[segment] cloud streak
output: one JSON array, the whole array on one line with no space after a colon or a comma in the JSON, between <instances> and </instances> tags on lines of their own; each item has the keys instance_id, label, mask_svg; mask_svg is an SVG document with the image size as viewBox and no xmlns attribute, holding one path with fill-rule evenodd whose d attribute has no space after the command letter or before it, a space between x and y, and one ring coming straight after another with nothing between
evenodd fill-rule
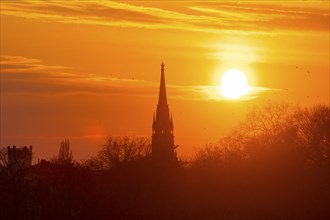
<instances>
[{"instance_id":1,"label":"cloud streak","mask_svg":"<svg viewBox=\"0 0 330 220\"><path fill-rule=\"evenodd\" d=\"M231 31L238 31L256 33L265 33L276 30L283 31L301 30L328 31L329 23L329 15L328 8L298 7L286 6L273 4L273 5L251 3L247 2L184 2L182 7L175 9L165 9L166 4L159 4L159 7L149 7L141 5L134 5L131 3L124 3L105 1L99 1L95 2L85 1L64 2L58 1L43 2L35 1L17 1L13 2L5 2L1 3L1 14L35 19L43 21L48 21L65 23L102 25L118 27L125 27L155 29L170 29L194 31L208 32Z\"/></svg>"},{"instance_id":2,"label":"cloud streak","mask_svg":"<svg viewBox=\"0 0 330 220\"><path fill-rule=\"evenodd\" d=\"M53 66L45 65L40 59L32 59L20 56L2 56L0 64L1 72L1 94L20 94L43 95L49 96L56 95L84 94L88 93L98 95L121 96L154 97L158 95L158 90L159 82L153 82L142 80L119 78L108 76L100 76L88 74L78 74L66 72L69 68L62 66ZM174 99L189 100L199 100L203 101L212 100L225 100L220 95L216 86L188 85L167 85L169 96ZM255 87L250 94L242 99L249 99L254 98L270 89Z\"/></svg>"},{"instance_id":3,"label":"cloud streak","mask_svg":"<svg viewBox=\"0 0 330 220\"><path fill-rule=\"evenodd\" d=\"M41 60L28 58L19 56L1 56L0 69L1 67L1 93L34 93L52 95L56 94L79 93L92 93L118 95L128 95L135 94L140 95L148 91L143 91L144 85L148 88L151 83L141 80L136 80L112 77L99 76L88 74L76 74L65 71L70 68L62 66L51 66L43 64Z\"/></svg>"}]
</instances>

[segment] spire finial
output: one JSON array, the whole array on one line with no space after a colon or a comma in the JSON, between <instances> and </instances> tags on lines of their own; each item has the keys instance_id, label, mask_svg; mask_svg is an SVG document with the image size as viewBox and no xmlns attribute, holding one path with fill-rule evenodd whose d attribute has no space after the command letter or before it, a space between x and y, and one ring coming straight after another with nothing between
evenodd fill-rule
<instances>
[{"instance_id":1,"label":"spire finial","mask_svg":"<svg viewBox=\"0 0 330 220\"><path fill-rule=\"evenodd\" d=\"M161 76L160 85L159 96L159 100L158 104L163 105L163 104L167 104L166 89L165 81L164 70L164 64L162 61L161 68Z\"/></svg>"}]
</instances>

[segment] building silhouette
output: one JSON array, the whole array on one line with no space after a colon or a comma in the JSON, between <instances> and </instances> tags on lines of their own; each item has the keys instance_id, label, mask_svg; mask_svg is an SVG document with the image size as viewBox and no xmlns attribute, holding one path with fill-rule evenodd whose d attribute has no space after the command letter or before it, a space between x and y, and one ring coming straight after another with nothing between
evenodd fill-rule
<instances>
[{"instance_id":1,"label":"building silhouette","mask_svg":"<svg viewBox=\"0 0 330 220\"><path fill-rule=\"evenodd\" d=\"M27 146L19 148L16 148L16 146L13 146L12 149L9 145L7 148L8 165L16 169L23 169L31 166L32 164L32 146L31 146L28 148Z\"/></svg>"},{"instance_id":2,"label":"building silhouette","mask_svg":"<svg viewBox=\"0 0 330 220\"><path fill-rule=\"evenodd\" d=\"M154 112L152 127L152 157L153 161L157 162L166 163L177 162L177 157L175 149L177 147L174 145L173 124L172 115L170 115L169 108L167 101L166 88L164 70L164 65L162 62L161 67L161 76L160 83L159 96L156 114Z\"/></svg>"}]
</instances>

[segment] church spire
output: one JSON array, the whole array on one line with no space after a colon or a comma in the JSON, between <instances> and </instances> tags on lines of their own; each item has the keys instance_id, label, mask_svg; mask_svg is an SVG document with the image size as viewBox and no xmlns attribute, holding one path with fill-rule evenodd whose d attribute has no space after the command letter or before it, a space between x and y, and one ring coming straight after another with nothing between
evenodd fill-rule
<instances>
[{"instance_id":1,"label":"church spire","mask_svg":"<svg viewBox=\"0 0 330 220\"><path fill-rule=\"evenodd\" d=\"M164 163L170 162L177 161L174 142L173 127L173 123L172 116L170 116L168 103L167 102L166 89L164 71L164 65L162 62L161 67L161 75L159 93L158 103L156 113L153 117L152 134L152 157L154 161L161 162L166 162Z\"/></svg>"},{"instance_id":2,"label":"church spire","mask_svg":"<svg viewBox=\"0 0 330 220\"><path fill-rule=\"evenodd\" d=\"M158 104L161 105L166 105L167 103L166 89L165 80L164 69L164 65L162 62L161 67L161 77L160 84L159 97Z\"/></svg>"}]
</instances>

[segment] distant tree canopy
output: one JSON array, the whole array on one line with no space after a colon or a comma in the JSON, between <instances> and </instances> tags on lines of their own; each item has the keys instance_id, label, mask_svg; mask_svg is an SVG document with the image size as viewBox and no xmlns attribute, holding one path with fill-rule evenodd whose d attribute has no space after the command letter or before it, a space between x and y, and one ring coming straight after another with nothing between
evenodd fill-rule
<instances>
[{"instance_id":1,"label":"distant tree canopy","mask_svg":"<svg viewBox=\"0 0 330 220\"><path fill-rule=\"evenodd\" d=\"M330 178L329 154L330 140L330 106L320 105L308 108L297 108L284 103L267 103L254 109L240 125L233 129L231 133L216 142L200 149L189 165L178 163L173 166L156 166L150 159L151 152L150 139L142 137L109 136L96 155L84 162L82 166L62 166L73 161L69 140L65 139L61 143L58 156L54 162L45 162L34 165L24 172L0 172L0 219L141 219L150 220L159 219L206 220L217 219L222 220L245 219L271 219L326 220L330 219L330 196L329 192ZM4 151L0 151L0 166L2 161ZM2 171L7 171L8 167L3 167Z\"/></svg>"},{"instance_id":2,"label":"distant tree canopy","mask_svg":"<svg viewBox=\"0 0 330 220\"><path fill-rule=\"evenodd\" d=\"M123 164L130 162L136 161L141 159L150 157L151 153L151 149L150 140L145 137L137 137L121 136L117 137L113 136L109 136L106 141L101 147L101 148L95 157L93 157L85 162L85 165L92 167L96 169L107 169L117 167Z\"/></svg>"},{"instance_id":3,"label":"distant tree canopy","mask_svg":"<svg viewBox=\"0 0 330 220\"><path fill-rule=\"evenodd\" d=\"M191 167L191 171L196 177L198 183L194 191L200 193L197 197L208 195L205 199L205 203L212 200L222 204L218 207L225 207L235 212L244 213L250 212L251 219L329 219L330 213L330 196L329 192L330 178L329 174L330 170L330 111L329 106L319 105L307 108L300 108L281 103L268 103L255 109L247 116L245 121L238 126L228 135L222 138L216 143L208 145L198 151Z\"/></svg>"},{"instance_id":4,"label":"distant tree canopy","mask_svg":"<svg viewBox=\"0 0 330 220\"><path fill-rule=\"evenodd\" d=\"M208 145L197 153L195 163L210 163L211 161L219 163L223 163L235 160L238 162L264 159L267 160L275 161L275 157L287 158L288 162L293 162L298 159L307 166L321 166L325 167L329 166L330 130L330 111L329 106L319 105L308 108L300 108L291 106L285 103L270 103L257 107L247 115L246 120L237 127L228 135L220 139L218 143Z\"/></svg>"}]
</instances>

